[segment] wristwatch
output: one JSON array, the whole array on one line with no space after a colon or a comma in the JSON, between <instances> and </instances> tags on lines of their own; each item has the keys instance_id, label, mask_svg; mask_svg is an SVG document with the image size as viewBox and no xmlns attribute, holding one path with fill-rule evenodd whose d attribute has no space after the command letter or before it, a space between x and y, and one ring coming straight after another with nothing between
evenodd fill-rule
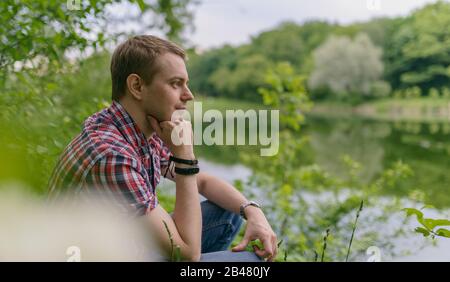
<instances>
[{"instance_id":1,"label":"wristwatch","mask_svg":"<svg viewBox=\"0 0 450 282\"><path fill-rule=\"evenodd\" d=\"M245 214L244 209L249 206L253 206L261 209L261 208L260 204L259 204L254 201L249 201L245 203L240 206L240 216L244 218L246 221L247 219L247 218Z\"/></svg>"}]
</instances>

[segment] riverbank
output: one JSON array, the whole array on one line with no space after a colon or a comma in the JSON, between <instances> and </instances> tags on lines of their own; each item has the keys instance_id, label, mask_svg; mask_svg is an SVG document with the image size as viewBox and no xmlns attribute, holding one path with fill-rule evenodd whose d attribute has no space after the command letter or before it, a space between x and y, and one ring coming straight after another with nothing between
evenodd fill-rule
<instances>
[{"instance_id":1,"label":"riverbank","mask_svg":"<svg viewBox=\"0 0 450 282\"><path fill-rule=\"evenodd\" d=\"M243 100L233 99L221 97L197 96L195 98L195 102L202 102L202 111L213 110L217 110L224 114L226 110L238 110L240 109L246 111L251 109L255 110L268 109L268 107L263 105L262 103L252 102L247 101ZM193 113L193 102L188 103L188 108L191 113Z\"/></svg>"},{"instance_id":2,"label":"riverbank","mask_svg":"<svg viewBox=\"0 0 450 282\"><path fill-rule=\"evenodd\" d=\"M345 103L328 101L322 102L315 102L313 107L310 112L305 114L309 115L334 118L340 118L357 117L383 121L421 122L423 123L450 122L450 99L440 98L428 98L403 99L395 99L391 98L373 101L354 106ZM258 103L220 97L213 97L201 96L195 99L202 102L203 111L213 109L218 110L223 113L227 110L232 110L241 109L245 111L251 109L257 110L264 109L268 107Z\"/></svg>"},{"instance_id":3,"label":"riverbank","mask_svg":"<svg viewBox=\"0 0 450 282\"><path fill-rule=\"evenodd\" d=\"M394 99L390 98L366 103L355 106L337 102L317 102L314 106L309 114L330 117L347 117L356 116L375 120L394 121L421 122L450 122L450 100L442 98L426 98L404 99Z\"/></svg>"}]
</instances>

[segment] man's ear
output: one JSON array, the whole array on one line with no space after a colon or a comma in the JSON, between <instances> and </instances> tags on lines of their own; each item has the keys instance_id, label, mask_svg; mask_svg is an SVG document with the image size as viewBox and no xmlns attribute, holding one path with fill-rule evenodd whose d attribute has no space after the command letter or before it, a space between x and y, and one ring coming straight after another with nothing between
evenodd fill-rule
<instances>
[{"instance_id":1,"label":"man's ear","mask_svg":"<svg viewBox=\"0 0 450 282\"><path fill-rule=\"evenodd\" d=\"M130 74L127 78L126 82L127 86L127 88L130 93L135 99L140 100L142 99L144 82L142 78L141 78L136 74Z\"/></svg>"}]
</instances>

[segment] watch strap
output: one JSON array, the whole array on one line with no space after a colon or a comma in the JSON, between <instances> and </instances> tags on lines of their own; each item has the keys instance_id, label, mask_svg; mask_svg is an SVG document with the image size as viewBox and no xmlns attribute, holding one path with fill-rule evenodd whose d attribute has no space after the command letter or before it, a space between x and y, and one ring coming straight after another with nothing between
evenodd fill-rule
<instances>
[{"instance_id":1,"label":"watch strap","mask_svg":"<svg viewBox=\"0 0 450 282\"><path fill-rule=\"evenodd\" d=\"M241 217L243 217L246 221L247 219L247 218L245 214L245 208L249 206L253 206L261 209L261 206L259 204L254 201L249 201L245 203L240 206L240 213Z\"/></svg>"}]
</instances>

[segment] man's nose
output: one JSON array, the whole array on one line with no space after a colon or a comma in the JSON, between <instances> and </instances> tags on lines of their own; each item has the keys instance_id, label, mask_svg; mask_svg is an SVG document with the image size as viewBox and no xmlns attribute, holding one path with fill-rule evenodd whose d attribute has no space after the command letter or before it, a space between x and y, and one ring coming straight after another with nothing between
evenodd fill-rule
<instances>
[{"instance_id":1,"label":"man's nose","mask_svg":"<svg viewBox=\"0 0 450 282\"><path fill-rule=\"evenodd\" d=\"M193 100L194 98L194 97L192 93L188 87L186 87L186 89L183 94L182 96L182 100L186 101Z\"/></svg>"}]
</instances>

